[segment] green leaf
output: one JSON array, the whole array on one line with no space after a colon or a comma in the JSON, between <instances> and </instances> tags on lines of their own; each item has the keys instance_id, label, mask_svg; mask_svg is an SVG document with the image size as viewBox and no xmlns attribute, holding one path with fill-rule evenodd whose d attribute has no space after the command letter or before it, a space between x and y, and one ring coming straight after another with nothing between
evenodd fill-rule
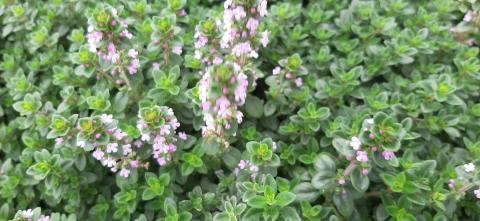
<instances>
[{"instance_id":1,"label":"green leaf","mask_svg":"<svg viewBox=\"0 0 480 221\"><path fill-rule=\"evenodd\" d=\"M311 182L313 186L322 192L325 192L331 190L335 185L335 178L336 174L334 172L330 171L319 171L318 173L314 175Z\"/></svg>"},{"instance_id":2,"label":"green leaf","mask_svg":"<svg viewBox=\"0 0 480 221\"><path fill-rule=\"evenodd\" d=\"M275 199L276 200L275 204L281 207L284 207L288 205L294 201L296 196L293 193L289 192L282 192L278 194Z\"/></svg>"},{"instance_id":3,"label":"green leaf","mask_svg":"<svg viewBox=\"0 0 480 221\"><path fill-rule=\"evenodd\" d=\"M262 117L264 110L264 101L255 96L251 95L249 96L248 96L245 103L246 113L250 116L254 118L258 118Z\"/></svg>"},{"instance_id":4,"label":"green leaf","mask_svg":"<svg viewBox=\"0 0 480 221\"><path fill-rule=\"evenodd\" d=\"M297 202L301 202L306 201L312 202L316 200L319 197L320 193L311 183L304 182L297 185L293 188L293 192L296 194L296 198Z\"/></svg>"},{"instance_id":5,"label":"green leaf","mask_svg":"<svg viewBox=\"0 0 480 221\"><path fill-rule=\"evenodd\" d=\"M266 197L260 196L254 196L247 200L247 204L252 207L254 208L263 209L266 205L267 207L267 202L265 198Z\"/></svg>"},{"instance_id":6,"label":"green leaf","mask_svg":"<svg viewBox=\"0 0 480 221\"><path fill-rule=\"evenodd\" d=\"M329 171L333 172L336 170L336 166L335 162L331 156L329 154L325 153L321 153L316 157L315 164L314 163L315 167L318 171Z\"/></svg>"},{"instance_id":7,"label":"green leaf","mask_svg":"<svg viewBox=\"0 0 480 221\"><path fill-rule=\"evenodd\" d=\"M368 189L369 185L369 180L368 176L362 174L359 168L357 167L350 175L350 180L351 178L352 185L356 190L360 192L364 192Z\"/></svg>"},{"instance_id":8,"label":"green leaf","mask_svg":"<svg viewBox=\"0 0 480 221\"><path fill-rule=\"evenodd\" d=\"M156 197L157 195L154 191L149 188L148 188L146 189L145 189L142 195L142 200L150 200Z\"/></svg>"}]
</instances>

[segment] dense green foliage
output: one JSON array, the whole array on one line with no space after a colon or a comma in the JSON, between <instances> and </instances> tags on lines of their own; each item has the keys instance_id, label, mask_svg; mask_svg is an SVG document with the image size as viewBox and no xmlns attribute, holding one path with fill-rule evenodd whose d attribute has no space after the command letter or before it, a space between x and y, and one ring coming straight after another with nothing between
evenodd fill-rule
<instances>
[{"instance_id":1,"label":"dense green foliage","mask_svg":"<svg viewBox=\"0 0 480 221\"><path fill-rule=\"evenodd\" d=\"M0 220L69 221L78 220L197 221L276 220L284 221L352 220L412 220L429 221L480 220L480 70L479 49L480 5L474 0L268 0L242 0L44 0L0 0Z\"/></svg>"}]
</instances>

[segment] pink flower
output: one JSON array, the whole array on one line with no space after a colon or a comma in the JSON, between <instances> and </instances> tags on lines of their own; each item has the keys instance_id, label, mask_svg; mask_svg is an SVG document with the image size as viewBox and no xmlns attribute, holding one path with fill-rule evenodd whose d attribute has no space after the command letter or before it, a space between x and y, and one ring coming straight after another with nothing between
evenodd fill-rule
<instances>
[{"instance_id":1,"label":"pink flower","mask_svg":"<svg viewBox=\"0 0 480 221\"><path fill-rule=\"evenodd\" d=\"M130 170L126 169L127 168L122 168L119 173L120 175L121 176L127 178L130 174Z\"/></svg>"},{"instance_id":2,"label":"pink flower","mask_svg":"<svg viewBox=\"0 0 480 221\"><path fill-rule=\"evenodd\" d=\"M343 185L346 183L345 179L341 178L338 180L338 184Z\"/></svg>"},{"instance_id":3,"label":"pink flower","mask_svg":"<svg viewBox=\"0 0 480 221\"><path fill-rule=\"evenodd\" d=\"M394 152L387 150L382 152L382 156L383 156L385 160L390 160L394 158L395 156Z\"/></svg>"},{"instance_id":4,"label":"pink flower","mask_svg":"<svg viewBox=\"0 0 480 221\"><path fill-rule=\"evenodd\" d=\"M213 61L213 62L214 65L218 65L222 63L223 62L222 58L218 57L215 57Z\"/></svg>"},{"instance_id":5,"label":"pink flower","mask_svg":"<svg viewBox=\"0 0 480 221\"><path fill-rule=\"evenodd\" d=\"M153 68L153 70L159 70L160 68L160 63L156 62L152 64Z\"/></svg>"},{"instance_id":6,"label":"pink flower","mask_svg":"<svg viewBox=\"0 0 480 221\"><path fill-rule=\"evenodd\" d=\"M253 173L257 173L259 170L258 166L252 164L251 166L250 164L250 171Z\"/></svg>"},{"instance_id":7,"label":"pink flower","mask_svg":"<svg viewBox=\"0 0 480 221\"><path fill-rule=\"evenodd\" d=\"M250 30L250 34L251 36L255 35L255 33L259 25L259 21L257 19L253 18L249 18L246 25L246 28Z\"/></svg>"},{"instance_id":8,"label":"pink flower","mask_svg":"<svg viewBox=\"0 0 480 221\"><path fill-rule=\"evenodd\" d=\"M264 33L263 31L261 35L261 39L260 41L263 47L266 47L269 43L269 33L268 31L264 31Z\"/></svg>"},{"instance_id":9,"label":"pink flower","mask_svg":"<svg viewBox=\"0 0 480 221\"><path fill-rule=\"evenodd\" d=\"M205 110L209 110L211 106L211 102L203 102L202 105L202 109Z\"/></svg>"},{"instance_id":10,"label":"pink flower","mask_svg":"<svg viewBox=\"0 0 480 221\"><path fill-rule=\"evenodd\" d=\"M114 131L114 135L117 140L120 140L127 136L127 134L121 130L120 129L117 129Z\"/></svg>"},{"instance_id":11,"label":"pink flower","mask_svg":"<svg viewBox=\"0 0 480 221\"><path fill-rule=\"evenodd\" d=\"M122 31L120 35L127 38L128 39L130 39L134 36L126 29Z\"/></svg>"},{"instance_id":12,"label":"pink flower","mask_svg":"<svg viewBox=\"0 0 480 221\"><path fill-rule=\"evenodd\" d=\"M374 133L370 133L369 136L370 139L375 139L375 134Z\"/></svg>"},{"instance_id":13,"label":"pink flower","mask_svg":"<svg viewBox=\"0 0 480 221\"><path fill-rule=\"evenodd\" d=\"M55 144L58 145L63 143L64 141L64 139L60 137L55 139Z\"/></svg>"},{"instance_id":14,"label":"pink flower","mask_svg":"<svg viewBox=\"0 0 480 221\"><path fill-rule=\"evenodd\" d=\"M41 215L37 221L50 221L50 217L49 216Z\"/></svg>"},{"instance_id":15,"label":"pink flower","mask_svg":"<svg viewBox=\"0 0 480 221\"><path fill-rule=\"evenodd\" d=\"M468 11L467 14L466 13L463 19L463 21L468 22L472 21L472 16L473 18L472 13L471 11Z\"/></svg>"},{"instance_id":16,"label":"pink flower","mask_svg":"<svg viewBox=\"0 0 480 221\"><path fill-rule=\"evenodd\" d=\"M272 72L273 75L277 75L281 72L281 68L277 66L277 67L274 68Z\"/></svg>"},{"instance_id":17,"label":"pink flower","mask_svg":"<svg viewBox=\"0 0 480 221\"><path fill-rule=\"evenodd\" d=\"M245 42L243 43L239 43L232 49L232 53L236 56L239 57L243 55L247 54L252 50L249 42Z\"/></svg>"},{"instance_id":18,"label":"pink flower","mask_svg":"<svg viewBox=\"0 0 480 221\"><path fill-rule=\"evenodd\" d=\"M134 146L138 148L141 148L139 147L143 146L143 142L141 140L137 140L134 142Z\"/></svg>"},{"instance_id":19,"label":"pink flower","mask_svg":"<svg viewBox=\"0 0 480 221\"><path fill-rule=\"evenodd\" d=\"M296 78L295 83L297 87L301 87L303 85L303 81L302 78Z\"/></svg>"},{"instance_id":20,"label":"pink flower","mask_svg":"<svg viewBox=\"0 0 480 221\"><path fill-rule=\"evenodd\" d=\"M232 3L234 1L232 0L226 0L224 3L224 9L228 9Z\"/></svg>"},{"instance_id":21,"label":"pink flower","mask_svg":"<svg viewBox=\"0 0 480 221\"><path fill-rule=\"evenodd\" d=\"M240 160L239 165L238 163L238 167L241 169L244 169L248 164L248 162L243 160Z\"/></svg>"},{"instance_id":22,"label":"pink flower","mask_svg":"<svg viewBox=\"0 0 480 221\"><path fill-rule=\"evenodd\" d=\"M100 117L102 123L105 124L109 124L113 122L113 116L111 115L106 114L102 114Z\"/></svg>"},{"instance_id":23,"label":"pink flower","mask_svg":"<svg viewBox=\"0 0 480 221\"><path fill-rule=\"evenodd\" d=\"M102 160L104 156L104 152L99 149L96 149L92 154L94 158L98 160Z\"/></svg>"},{"instance_id":24,"label":"pink flower","mask_svg":"<svg viewBox=\"0 0 480 221\"><path fill-rule=\"evenodd\" d=\"M112 63L116 63L120 58L120 55L116 52L116 48L113 42L110 42L108 45L108 52L107 59L111 61Z\"/></svg>"},{"instance_id":25,"label":"pink flower","mask_svg":"<svg viewBox=\"0 0 480 221\"><path fill-rule=\"evenodd\" d=\"M113 158L109 157L107 159L106 158L104 162L108 167L112 167L116 165L116 162Z\"/></svg>"},{"instance_id":26,"label":"pink flower","mask_svg":"<svg viewBox=\"0 0 480 221\"><path fill-rule=\"evenodd\" d=\"M367 174L368 176L369 170L365 168L363 169L362 170L362 174L366 176Z\"/></svg>"},{"instance_id":27,"label":"pink flower","mask_svg":"<svg viewBox=\"0 0 480 221\"><path fill-rule=\"evenodd\" d=\"M178 134L180 139L185 140L187 140L187 134L184 132L179 132Z\"/></svg>"},{"instance_id":28,"label":"pink flower","mask_svg":"<svg viewBox=\"0 0 480 221\"><path fill-rule=\"evenodd\" d=\"M268 14L267 7L267 0L262 0L259 5L258 8L258 9L260 16L264 17L265 16Z\"/></svg>"},{"instance_id":29,"label":"pink flower","mask_svg":"<svg viewBox=\"0 0 480 221\"><path fill-rule=\"evenodd\" d=\"M239 103L241 106L244 103L247 95L248 80L246 75L242 73L240 73L237 77L238 85L236 88L234 92L235 97L235 101Z\"/></svg>"},{"instance_id":30,"label":"pink flower","mask_svg":"<svg viewBox=\"0 0 480 221\"><path fill-rule=\"evenodd\" d=\"M172 49L172 51L174 54L181 55L182 51L182 47L180 46L174 46Z\"/></svg>"},{"instance_id":31,"label":"pink flower","mask_svg":"<svg viewBox=\"0 0 480 221\"><path fill-rule=\"evenodd\" d=\"M215 108L217 111L219 117L225 119L231 116L230 107L231 104L229 100L225 96L221 96L216 102L216 104Z\"/></svg>"},{"instance_id":32,"label":"pink flower","mask_svg":"<svg viewBox=\"0 0 480 221\"><path fill-rule=\"evenodd\" d=\"M90 52L94 53L97 52L98 43L100 43L103 37L103 36L102 32L98 31L95 31L88 34L87 35L87 39L89 46L89 48ZM92 28L93 30L93 27Z\"/></svg>"},{"instance_id":33,"label":"pink flower","mask_svg":"<svg viewBox=\"0 0 480 221\"><path fill-rule=\"evenodd\" d=\"M138 56L138 52L134 49L129 49L128 53L128 57L129 56L132 58L136 58Z\"/></svg>"},{"instance_id":34,"label":"pink flower","mask_svg":"<svg viewBox=\"0 0 480 221\"><path fill-rule=\"evenodd\" d=\"M139 69L140 65L139 59L133 59L131 62L130 66L128 68L129 74L133 75L134 74L138 72L138 67Z\"/></svg>"},{"instance_id":35,"label":"pink flower","mask_svg":"<svg viewBox=\"0 0 480 221\"><path fill-rule=\"evenodd\" d=\"M130 162L130 166L133 168L138 168L139 166L139 161L138 160L134 160Z\"/></svg>"},{"instance_id":36,"label":"pink flower","mask_svg":"<svg viewBox=\"0 0 480 221\"><path fill-rule=\"evenodd\" d=\"M237 21L243 19L245 16L246 18L246 13L243 7L241 6L239 6L234 9L233 10L232 12L233 16Z\"/></svg>"},{"instance_id":37,"label":"pink flower","mask_svg":"<svg viewBox=\"0 0 480 221\"><path fill-rule=\"evenodd\" d=\"M236 116L237 122L238 124L242 123L243 119L243 113L241 111L237 111Z\"/></svg>"},{"instance_id":38,"label":"pink flower","mask_svg":"<svg viewBox=\"0 0 480 221\"><path fill-rule=\"evenodd\" d=\"M166 164L167 162L165 158L163 157L161 157L157 159L158 164L161 166L167 165Z\"/></svg>"},{"instance_id":39,"label":"pink flower","mask_svg":"<svg viewBox=\"0 0 480 221\"><path fill-rule=\"evenodd\" d=\"M366 151L357 151L357 153L356 160L360 162L368 162L368 156Z\"/></svg>"},{"instance_id":40,"label":"pink flower","mask_svg":"<svg viewBox=\"0 0 480 221\"><path fill-rule=\"evenodd\" d=\"M122 146L123 151L123 155L126 156L131 153L132 153L131 144L126 144Z\"/></svg>"},{"instance_id":41,"label":"pink flower","mask_svg":"<svg viewBox=\"0 0 480 221\"><path fill-rule=\"evenodd\" d=\"M109 153L117 152L118 150L118 144L116 143L110 143L108 144L107 144L106 148L106 152Z\"/></svg>"},{"instance_id":42,"label":"pink flower","mask_svg":"<svg viewBox=\"0 0 480 221\"><path fill-rule=\"evenodd\" d=\"M456 185L456 184L455 180L451 179L449 179L448 184L449 188L454 189Z\"/></svg>"},{"instance_id":43,"label":"pink flower","mask_svg":"<svg viewBox=\"0 0 480 221\"><path fill-rule=\"evenodd\" d=\"M480 199L480 188L476 190L474 190L474 195L475 193L476 198Z\"/></svg>"},{"instance_id":44,"label":"pink flower","mask_svg":"<svg viewBox=\"0 0 480 221\"><path fill-rule=\"evenodd\" d=\"M208 42L208 38L202 34L200 34L197 39L194 46L196 47L194 48L201 48L205 46Z\"/></svg>"}]
</instances>

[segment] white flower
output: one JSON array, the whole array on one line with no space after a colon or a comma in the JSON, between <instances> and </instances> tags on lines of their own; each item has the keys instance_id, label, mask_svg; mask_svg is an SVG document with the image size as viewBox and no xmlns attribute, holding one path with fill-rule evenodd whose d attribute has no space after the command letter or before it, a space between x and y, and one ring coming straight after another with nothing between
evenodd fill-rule
<instances>
[{"instance_id":1,"label":"white flower","mask_svg":"<svg viewBox=\"0 0 480 221\"><path fill-rule=\"evenodd\" d=\"M463 165L465 171L468 172L473 172L475 169L475 165L473 163L470 163Z\"/></svg>"},{"instance_id":2,"label":"white flower","mask_svg":"<svg viewBox=\"0 0 480 221\"><path fill-rule=\"evenodd\" d=\"M32 209L27 209L29 210L24 210L20 212L20 213L22 217L27 219L31 219L33 215L33 213Z\"/></svg>"},{"instance_id":3,"label":"white flower","mask_svg":"<svg viewBox=\"0 0 480 221\"><path fill-rule=\"evenodd\" d=\"M476 198L480 199L480 188L476 190L474 190L474 195L475 193Z\"/></svg>"},{"instance_id":4,"label":"white flower","mask_svg":"<svg viewBox=\"0 0 480 221\"><path fill-rule=\"evenodd\" d=\"M367 120L366 118L366 123L371 125L374 124L374 119L372 118L368 118Z\"/></svg>"},{"instance_id":5,"label":"white flower","mask_svg":"<svg viewBox=\"0 0 480 221\"><path fill-rule=\"evenodd\" d=\"M129 56L132 58L136 58L138 56L138 52L134 49L129 49L128 53L128 57Z\"/></svg>"},{"instance_id":6,"label":"white flower","mask_svg":"<svg viewBox=\"0 0 480 221\"><path fill-rule=\"evenodd\" d=\"M178 55L181 55L182 51L182 47L180 46L175 46L172 48L172 52Z\"/></svg>"},{"instance_id":7,"label":"white flower","mask_svg":"<svg viewBox=\"0 0 480 221\"><path fill-rule=\"evenodd\" d=\"M141 139L143 141L149 141L151 138L149 134L142 134Z\"/></svg>"},{"instance_id":8,"label":"white flower","mask_svg":"<svg viewBox=\"0 0 480 221\"><path fill-rule=\"evenodd\" d=\"M86 142L81 140L80 140L78 141L77 142L77 146L84 148L86 146Z\"/></svg>"},{"instance_id":9,"label":"white flower","mask_svg":"<svg viewBox=\"0 0 480 221\"><path fill-rule=\"evenodd\" d=\"M355 150L356 150L360 149L361 143L360 139L358 137L354 136L351 138L351 142L350 140L349 145Z\"/></svg>"},{"instance_id":10,"label":"white flower","mask_svg":"<svg viewBox=\"0 0 480 221\"><path fill-rule=\"evenodd\" d=\"M113 116L111 115L103 114L102 113L101 118L102 123L107 124L108 124L112 123L113 119Z\"/></svg>"}]
</instances>

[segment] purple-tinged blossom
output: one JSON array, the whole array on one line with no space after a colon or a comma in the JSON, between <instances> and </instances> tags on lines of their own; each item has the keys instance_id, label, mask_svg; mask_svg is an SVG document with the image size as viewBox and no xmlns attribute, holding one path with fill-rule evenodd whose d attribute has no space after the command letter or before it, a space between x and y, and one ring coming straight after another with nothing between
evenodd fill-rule
<instances>
[{"instance_id":1,"label":"purple-tinged blossom","mask_svg":"<svg viewBox=\"0 0 480 221\"><path fill-rule=\"evenodd\" d=\"M472 21L473 15L472 17L473 12L472 11L468 11L465 15L463 19L463 21L468 22Z\"/></svg>"},{"instance_id":2,"label":"purple-tinged blossom","mask_svg":"<svg viewBox=\"0 0 480 221\"><path fill-rule=\"evenodd\" d=\"M357 161L362 162L368 162L368 156L366 151L357 151L356 154L357 154L356 159Z\"/></svg>"},{"instance_id":3,"label":"purple-tinged blossom","mask_svg":"<svg viewBox=\"0 0 480 221\"><path fill-rule=\"evenodd\" d=\"M111 115L106 114L102 114L100 118L103 124L109 124L113 122L113 116Z\"/></svg>"},{"instance_id":4,"label":"purple-tinged blossom","mask_svg":"<svg viewBox=\"0 0 480 221\"><path fill-rule=\"evenodd\" d=\"M120 35L123 37L127 38L128 39L132 39L133 37L133 35L126 29L122 31Z\"/></svg>"},{"instance_id":5,"label":"purple-tinged blossom","mask_svg":"<svg viewBox=\"0 0 480 221\"><path fill-rule=\"evenodd\" d=\"M98 160L103 160L104 158L105 153L99 149L96 149L92 154L95 159Z\"/></svg>"},{"instance_id":6,"label":"purple-tinged blossom","mask_svg":"<svg viewBox=\"0 0 480 221\"><path fill-rule=\"evenodd\" d=\"M137 58L138 54L138 53L139 52L134 49L129 49L128 54L129 57L133 58Z\"/></svg>"},{"instance_id":7,"label":"purple-tinged blossom","mask_svg":"<svg viewBox=\"0 0 480 221\"><path fill-rule=\"evenodd\" d=\"M257 11L258 9L258 11L260 15L260 16L264 17L268 14L267 7L267 0L262 0L259 5Z\"/></svg>"},{"instance_id":8,"label":"purple-tinged blossom","mask_svg":"<svg viewBox=\"0 0 480 221\"><path fill-rule=\"evenodd\" d=\"M232 52L235 56L239 57L243 55L249 54L252 49L249 42L238 43L232 50Z\"/></svg>"},{"instance_id":9,"label":"purple-tinged blossom","mask_svg":"<svg viewBox=\"0 0 480 221\"><path fill-rule=\"evenodd\" d=\"M263 31L261 35L261 39L260 41L263 47L266 47L269 43L269 33L268 31L264 31L264 33Z\"/></svg>"},{"instance_id":10,"label":"purple-tinged blossom","mask_svg":"<svg viewBox=\"0 0 480 221\"><path fill-rule=\"evenodd\" d=\"M122 176L123 177L128 178L130 174L130 170L126 169L127 168L122 168L119 173L121 177Z\"/></svg>"},{"instance_id":11,"label":"purple-tinged blossom","mask_svg":"<svg viewBox=\"0 0 480 221\"><path fill-rule=\"evenodd\" d=\"M178 134L180 139L185 140L187 140L187 134L184 132L179 132Z\"/></svg>"},{"instance_id":12,"label":"purple-tinged blossom","mask_svg":"<svg viewBox=\"0 0 480 221\"><path fill-rule=\"evenodd\" d=\"M106 148L106 152L109 153L114 153L118 151L118 144L116 143L110 143L108 144L107 144Z\"/></svg>"},{"instance_id":13,"label":"purple-tinged blossom","mask_svg":"<svg viewBox=\"0 0 480 221\"><path fill-rule=\"evenodd\" d=\"M260 22L257 19L253 18L249 18L246 25L247 29L251 30L250 31L250 35L253 36L254 36L256 32Z\"/></svg>"},{"instance_id":14,"label":"purple-tinged blossom","mask_svg":"<svg viewBox=\"0 0 480 221\"><path fill-rule=\"evenodd\" d=\"M474 189L474 193L477 199L480 199L480 188L475 190Z\"/></svg>"},{"instance_id":15,"label":"purple-tinged blossom","mask_svg":"<svg viewBox=\"0 0 480 221\"><path fill-rule=\"evenodd\" d=\"M296 78L295 83L295 84L297 87L301 87L303 85L303 81L302 78L298 77L300 78Z\"/></svg>"},{"instance_id":16,"label":"purple-tinged blossom","mask_svg":"<svg viewBox=\"0 0 480 221\"><path fill-rule=\"evenodd\" d=\"M140 66L140 62L139 59L133 59L131 62L130 66L128 68L129 74L133 75L133 74L137 73Z\"/></svg>"},{"instance_id":17,"label":"purple-tinged blossom","mask_svg":"<svg viewBox=\"0 0 480 221\"><path fill-rule=\"evenodd\" d=\"M277 75L281 72L281 68L277 66L277 67L274 68L272 72L273 75Z\"/></svg>"},{"instance_id":18,"label":"purple-tinged blossom","mask_svg":"<svg viewBox=\"0 0 480 221\"><path fill-rule=\"evenodd\" d=\"M387 150L386 150L382 152L382 155L385 160L390 160L394 158L395 158L395 156L394 152Z\"/></svg>"},{"instance_id":19,"label":"purple-tinged blossom","mask_svg":"<svg viewBox=\"0 0 480 221\"><path fill-rule=\"evenodd\" d=\"M174 46L172 49L172 51L174 54L181 55L182 53L182 47L180 46Z\"/></svg>"}]
</instances>

